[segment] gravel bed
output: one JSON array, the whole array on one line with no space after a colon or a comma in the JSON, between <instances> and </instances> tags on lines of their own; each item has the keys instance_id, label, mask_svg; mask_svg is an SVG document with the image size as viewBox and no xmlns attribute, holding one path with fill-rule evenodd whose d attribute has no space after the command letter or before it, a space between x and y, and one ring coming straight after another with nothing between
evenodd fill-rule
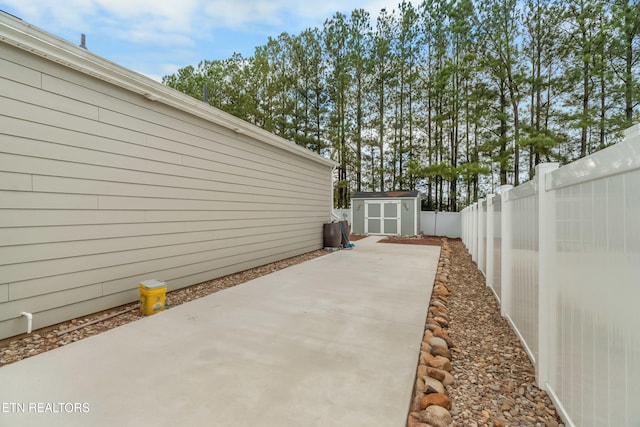
<instances>
[{"instance_id":1,"label":"gravel bed","mask_svg":"<svg viewBox=\"0 0 640 427\"><path fill-rule=\"evenodd\" d=\"M30 335L25 334L0 341L0 367L88 337L145 317L139 312L139 302L135 301L129 304L89 315L48 327L33 331ZM288 267L327 254L326 250L318 250L300 255L191 286L173 291L167 293L165 305L167 309L242 283ZM100 321L100 319L110 316L116 315Z\"/></svg>"},{"instance_id":2,"label":"gravel bed","mask_svg":"<svg viewBox=\"0 0 640 427\"><path fill-rule=\"evenodd\" d=\"M486 286L484 277L472 261L471 257L461 242L451 240L450 244L451 252L451 265L448 286L451 293L447 306L450 318L448 332L455 343L452 353L452 373L456 381L448 390L452 403L451 415L455 426L534 426L555 427L563 425L548 395L536 387L534 369L519 340L507 322L500 314L500 307L491 290Z\"/></svg>"}]
</instances>

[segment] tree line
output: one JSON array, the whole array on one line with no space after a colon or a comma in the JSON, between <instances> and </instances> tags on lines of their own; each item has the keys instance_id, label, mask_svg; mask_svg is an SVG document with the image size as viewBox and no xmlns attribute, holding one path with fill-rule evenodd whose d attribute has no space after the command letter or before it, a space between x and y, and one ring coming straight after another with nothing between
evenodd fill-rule
<instances>
[{"instance_id":1,"label":"tree line","mask_svg":"<svg viewBox=\"0 0 640 427\"><path fill-rule=\"evenodd\" d=\"M404 1L392 10L384 9L374 18L360 8L347 15L338 12L319 28L310 28L297 35L283 33L257 48L251 58L236 54L225 60L204 60L196 66L187 66L163 78L163 83L228 112L316 152L331 157L336 163L335 207L348 207L353 191L422 190L427 209L456 211L506 183L517 185L533 176L535 164L545 161L570 162L621 140L621 131L638 120L640 41L640 6L636 0L426 0L417 6Z\"/></svg>"}]
</instances>

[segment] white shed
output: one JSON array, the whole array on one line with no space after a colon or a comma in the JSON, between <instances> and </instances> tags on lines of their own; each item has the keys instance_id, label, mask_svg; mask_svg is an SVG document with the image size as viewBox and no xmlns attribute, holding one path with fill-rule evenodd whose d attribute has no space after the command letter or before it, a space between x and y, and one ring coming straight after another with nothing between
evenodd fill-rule
<instances>
[{"instance_id":1,"label":"white shed","mask_svg":"<svg viewBox=\"0 0 640 427\"><path fill-rule=\"evenodd\" d=\"M351 204L352 232L358 234L401 235L417 235L420 231L421 198L418 191L391 191L389 192L358 192L353 195Z\"/></svg>"}]
</instances>

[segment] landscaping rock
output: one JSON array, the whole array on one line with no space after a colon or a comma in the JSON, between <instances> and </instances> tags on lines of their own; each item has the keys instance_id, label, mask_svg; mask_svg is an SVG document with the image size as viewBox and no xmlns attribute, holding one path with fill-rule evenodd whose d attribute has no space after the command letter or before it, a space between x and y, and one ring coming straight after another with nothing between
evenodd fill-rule
<instances>
[{"instance_id":1,"label":"landscaping rock","mask_svg":"<svg viewBox=\"0 0 640 427\"><path fill-rule=\"evenodd\" d=\"M425 366L426 375L427 375L439 381L443 381L445 377L445 372L447 371L440 370L429 366Z\"/></svg>"},{"instance_id":2,"label":"landscaping rock","mask_svg":"<svg viewBox=\"0 0 640 427\"><path fill-rule=\"evenodd\" d=\"M417 378L421 378L428 374L428 371L429 367L428 367L424 364L419 364L417 370ZM435 368L431 368L429 369L433 369Z\"/></svg>"},{"instance_id":3,"label":"landscaping rock","mask_svg":"<svg viewBox=\"0 0 640 427\"><path fill-rule=\"evenodd\" d=\"M434 427L436 426L431 426L420 421L418 412L413 412L409 414L407 421L407 427Z\"/></svg>"},{"instance_id":4,"label":"landscaping rock","mask_svg":"<svg viewBox=\"0 0 640 427\"><path fill-rule=\"evenodd\" d=\"M439 316L438 317L434 317L434 319L442 328L448 327L449 323L448 320L445 319Z\"/></svg>"},{"instance_id":5,"label":"landscaping rock","mask_svg":"<svg viewBox=\"0 0 640 427\"><path fill-rule=\"evenodd\" d=\"M428 340L428 343L432 346L441 346L447 348L448 348L448 344L447 343L444 339L437 337L434 336Z\"/></svg>"},{"instance_id":6,"label":"landscaping rock","mask_svg":"<svg viewBox=\"0 0 640 427\"><path fill-rule=\"evenodd\" d=\"M454 384L455 383L455 379L454 378L449 372L443 370L445 378L442 380L440 381L446 386L450 386Z\"/></svg>"},{"instance_id":7,"label":"landscaping rock","mask_svg":"<svg viewBox=\"0 0 640 427\"><path fill-rule=\"evenodd\" d=\"M434 356L440 356L446 358L450 360L451 358L451 354L447 347L443 346L435 346L430 349L430 353Z\"/></svg>"},{"instance_id":8,"label":"landscaping rock","mask_svg":"<svg viewBox=\"0 0 640 427\"><path fill-rule=\"evenodd\" d=\"M416 392L416 393L412 402L410 406L410 411L414 412L418 412L422 410L421 405L422 399L425 397L424 393Z\"/></svg>"},{"instance_id":9,"label":"landscaping rock","mask_svg":"<svg viewBox=\"0 0 640 427\"><path fill-rule=\"evenodd\" d=\"M438 367L431 364L436 357L430 354L429 352L421 351L420 354L420 363L423 364L434 367Z\"/></svg>"},{"instance_id":10,"label":"landscaping rock","mask_svg":"<svg viewBox=\"0 0 640 427\"><path fill-rule=\"evenodd\" d=\"M424 410L419 413L419 419L424 422L434 425L434 416L442 425L447 426L452 423L452 416L448 410L440 406L436 405L433 405L428 407ZM426 413L430 415L429 418L425 417Z\"/></svg>"},{"instance_id":11,"label":"landscaping rock","mask_svg":"<svg viewBox=\"0 0 640 427\"><path fill-rule=\"evenodd\" d=\"M492 418L491 421L493 423L494 427L506 427L507 425L507 420L503 417L499 417L497 418Z\"/></svg>"},{"instance_id":12,"label":"landscaping rock","mask_svg":"<svg viewBox=\"0 0 640 427\"><path fill-rule=\"evenodd\" d=\"M454 342L449 335L445 330L441 328L438 328L431 331L432 336L443 339L447 344L448 347L451 348L455 346Z\"/></svg>"},{"instance_id":13,"label":"landscaping rock","mask_svg":"<svg viewBox=\"0 0 640 427\"><path fill-rule=\"evenodd\" d=\"M440 324L434 321L430 325L429 322L426 326L426 328L431 331L434 331L436 328L441 329L441 328Z\"/></svg>"},{"instance_id":14,"label":"landscaping rock","mask_svg":"<svg viewBox=\"0 0 640 427\"><path fill-rule=\"evenodd\" d=\"M433 299L430 304L433 306L442 307L442 308L446 308L446 306L442 301L435 299Z\"/></svg>"},{"instance_id":15,"label":"landscaping rock","mask_svg":"<svg viewBox=\"0 0 640 427\"><path fill-rule=\"evenodd\" d=\"M452 366L450 361L451 360L447 358L442 356L432 356L430 353L431 358L430 360L426 360L426 364L431 367L443 370L450 372L452 370Z\"/></svg>"},{"instance_id":16,"label":"landscaping rock","mask_svg":"<svg viewBox=\"0 0 640 427\"><path fill-rule=\"evenodd\" d=\"M453 426L535 426L558 427L561 422L547 394L535 386L535 374L531 363L518 338L500 313L500 306L490 288L486 286L484 276L479 271L461 242L453 241L448 247L452 250L448 286L450 293L448 300L442 302L446 307L449 323L447 328L432 328L433 336L446 340L452 355L452 369L442 381L456 409L451 412Z\"/></svg>"},{"instance_id":17,"label":"landscaping rock","mask_svg":"<svg viewBox=\"0 0 640 427\"><path fill-rule=\"evenodd\" d=\"M424 391L426 394L435 393L445 393L445 389L442 383L436 379L428 376L424 376L422 384L425 386Z\"/></svg>"},{"instance_id":18,"label":"landscaping rock","mask_svg":"<svg viewBox=\"0 0 640 427\"><path fill-rule=\"evenodd\" d=\"M448 396L442 393L432 393L424 396L424 397L421 401L421 409L423 410L430 406L435 405L440 406L448 410L451 409L451 402Z\"/></svg>"},{"instance_id":19,"label":"landscaping rock","mask_svg":"<svg viewBox=\"0 0 640 427\"><path fill-rule=\"evenodd\" d=\"M423 336L423 342L427 342L428 343L431 338L435 336L434 335L432 331L428 329L426 329Z\"/></svg>"}]
</instances>

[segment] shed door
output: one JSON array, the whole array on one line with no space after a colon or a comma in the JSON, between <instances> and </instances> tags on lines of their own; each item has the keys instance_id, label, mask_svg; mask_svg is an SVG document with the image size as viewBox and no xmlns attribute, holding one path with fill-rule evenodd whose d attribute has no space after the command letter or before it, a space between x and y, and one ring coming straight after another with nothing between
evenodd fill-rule
<instances>
[{"instance_id":1,"label":"shed door","mask_svg":"<svg viewBox=\"0 0 640 427\"><path fill-rule=\"evenodd\" d=\"M400 235L400 201L365 201L365 234Z\"/></svg>"}]
</instances>

